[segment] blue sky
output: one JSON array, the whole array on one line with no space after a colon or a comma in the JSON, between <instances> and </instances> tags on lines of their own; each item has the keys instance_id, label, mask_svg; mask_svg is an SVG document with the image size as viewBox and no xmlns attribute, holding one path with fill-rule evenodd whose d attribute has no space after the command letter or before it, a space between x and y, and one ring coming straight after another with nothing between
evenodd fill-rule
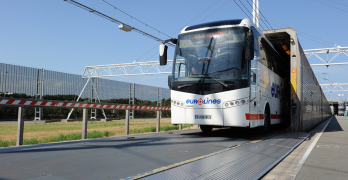
<instances>
[{"instance_id":1,"label":"blue sky","mask_svg":"<svg viewBox=\"0 0 348 180\"><path fill-rule=\"evenodd\" d=\"M0 62L83 75L84 66L129 63L137 59L139 61L158 61L158 42L135 32L125 32L118 29L118 25L62 0L32 0L28 1L20 0L7 1L0 0ZM308 34L314 37L300 36L305 34L299 32L299 39L303 49L312 49L334 47L330 43L344 47L348 46L346 18L348 14L348 2L341 0L260 0L260 10L275 29L286 26L277 26L275 21ZM194 1L184 0L169 1L159 0L106 0L111 4L149 25L174 38L185 25L192 25L212 21L230 19L239 19L247 17L240 9L233 0L199 0ZM165 39L166 37L129 17L100 0L76 0L76 1L160 38ZM112 79L140 84L163 87L167 87L167 75L152 75L148 76L117 77ZM329 66L329 82L319 78L319 83L348 83L346 79L348 66ZM315 67L313 72L323 75L326 71L326 67ZM348 57L342 54L332 62L347 62ZM235 0L243 7L239 1L243 2L248 11L251 12L251 8L245 0ZM317 58L313 57L309 58L311 64L321 63ZM169 47L168 60L173 58L173 48ZM339 98L336 93L332 93L332 99ZM268 29L265 25L261 23L264 29ZM153 48L148 54L144 54ZM330 98L329 92L326 98Z\"/></svg>"}]
</instances>

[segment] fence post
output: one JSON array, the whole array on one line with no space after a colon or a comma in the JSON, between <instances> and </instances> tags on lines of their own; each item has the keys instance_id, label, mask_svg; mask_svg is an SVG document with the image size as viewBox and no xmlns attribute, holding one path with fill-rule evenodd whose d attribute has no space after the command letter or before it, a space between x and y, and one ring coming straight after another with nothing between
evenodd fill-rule
<instances>
[{"instance_id":1,"label":"fence post","mask_svg":"<svg viewBox=\"0 0 348 180\"><path fill-rule=\"evenodd\" d=\"M182 130L182 124L179 124L179 130Z\"/></svg>"},{"instance_id":2,"label":"fence post","mask_svg":"<svg viewBox=\"0 0 348 180\"><path fill-rule=\"evenodd\" d=\"M129 114L129 110L126 110L125 121L125 135L129 135L129 117L130 119Z\"/></svg>"},{"instance_id":3,"label":"fence post","mask_svg":"<svg viewBox=\"0 0 348 180\"><path fill-rule=\"evenodd\" d=\"M83 108L83 114L82 129L82 139L87 139L87 126L88 110L85 108Z\"/></svg>"},{"instance_id":4,"label":"fence post","mask_svg":"<svg viewBox=\"0 0 348 180\"><path fill-rule=\"evenodd\" d=\"M16 146L24 145L23 144L23 139L24 123L24 118L25 108L23 107L19 107L18 110L18 120L17 135L17 139Z\"/></svg>"},{"instance_id":5,"label":"fence post","mask_svg":"<svg viewBox=\"0 0 348 180\"><path fill-rule=\"evenodd\" d=\"M157 111L157 119L156 132L160 132L160 111Z\"/></svg>"}]
</instances>

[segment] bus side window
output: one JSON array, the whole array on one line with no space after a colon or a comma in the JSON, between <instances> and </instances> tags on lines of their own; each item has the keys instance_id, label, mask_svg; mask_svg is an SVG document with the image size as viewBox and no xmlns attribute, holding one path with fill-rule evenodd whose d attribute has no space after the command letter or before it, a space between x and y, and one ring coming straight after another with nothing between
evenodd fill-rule
<instances>
[{"instance_id":1,"label":"bus side window","mask_svg":"<svg viewBox=\"0 0 348 180\"><path fill-rule=\"evenodd\" d=\"M253 27L251 27L252 32L253 30L254 40L254 56L259 57L260 57L260 53L259 46L260 41L258 40L260 36L259 32Z\"/></svg>"},{"instance_id":2,"label":"bus side window","mask_svg":"<svg viewBox=\"0 0 348 180\"><path fill-rule=\"evenodd\" d=\"M264 46L261 42L260 44L260 63L266 66L266 67L270 67L267 65L269 64L268 61L267 56L265 51Z\"/></svg>"},{"instance_id":3,"label":"bus side window","mask_svg":"<svg viewBox=\"0 0 348 180\"><path fill-rule=\"evenodd\" d=\"M276 66L275 68L274 56L273 49L272 48L264 38L261 39L262 48L264 51L265 56L263 57L266 59L267 63L267 67L274 72L277 73Z\"/></svg>"}]
</instances>

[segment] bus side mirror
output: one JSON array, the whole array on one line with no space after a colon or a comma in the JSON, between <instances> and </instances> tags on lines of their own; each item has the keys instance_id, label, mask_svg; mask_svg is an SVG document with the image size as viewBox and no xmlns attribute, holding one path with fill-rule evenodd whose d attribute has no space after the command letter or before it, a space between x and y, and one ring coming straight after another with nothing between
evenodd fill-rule
<instances>
[{"instance_id":1,"label":"bus side mirror","mask_svg":"<svg viewBox=\"0 0 348 180\"><path fill-rule=\"evenodd\" d=\"M161 43L159 49L159 53L160 59L159 57L160 65L163 66L167 64L167 52L168 46L164 45L166 44Z\"/></svg>"},{"instance_id":2,"label":"bus side mirror","mask_svg":"<svg viewBox=\"0 0 348 180\"><path fill-rule=\"evenodd\" d=\"M168 78L168 83L169 89L171 89L172 75L169 75Z\"/></svg>"},{"instance_id":3,"label":"bus side mirror","mask_svg":"<svg viewBox=\"0 0 348 180\"><path fill-rule=\"evenodd\" d=\"M247 34L247 35L245 43L245 56L246 60L253 60L254 58L254 40L252 31L249 31Z\"/></svg>"}]
</instances>

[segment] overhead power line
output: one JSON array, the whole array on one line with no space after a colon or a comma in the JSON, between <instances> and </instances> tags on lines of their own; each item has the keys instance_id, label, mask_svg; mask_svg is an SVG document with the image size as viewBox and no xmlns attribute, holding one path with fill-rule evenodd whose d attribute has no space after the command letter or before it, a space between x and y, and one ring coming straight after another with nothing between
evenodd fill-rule
<instances>
[{"instance_id":1,"label":"overhead power line","mask_svg":"<svg viewBox=\"0 0 348 180\"><path fill-rule=\"evenodd\" d=\"M328 0L338 4L348 7L348 5L343 4L332 0Z\"/></svg>"},{"instance_id":2,"label":"overhead power line","mask_svg":"<svg viewBox=\"0 0 348 180\"><path fill-rule=\"evenodd\" d=\"M297 29L296 30L296 31L302 33L306 35L314 38L326 43L327 44L329 44L333 46L336 46L336 44L332 43L327 41L314 36L304 32ZM288 28L292 28L291 27L276 21L269 18L265 18L267 19L274 22L279 24ZM276 25L280 27L282 26ZM274 24L273 22L272 24ZM318 42L317 40L316 42ZM321 44L323 44L322 42Z\"/></svg>"},{"instance_id":3,"label":"overhead power line","mask_svg":"<svg viewBox=\"0 0 348 180\"><path fill-rule=\"evenodd\" d=\"M305 36L299 33L299 36L302 36L306 38L321 44L326 46L330 47L332 47L319 41L313 39ZM284 27L279 25L280 24L272 23L271 21L271 24L275 25L281 28L285 28ZM298 29L297 31L299 32Z\"/></svg>"},{"instance_id":4,"label":"overhead power line","mask_svg":"<svg viewBox=\"0 0 348 180\"><path fill-rule=\"evenodd\" d=\"M175 34L179 31L180 31L186 26L194 20L196 19L209 9L219 2L221 0L218 0L210 6L199 14L194 18L192 19L184 25L179 29L172 33L171 36ZM138 61L141 58L145 56L147 54L153 50L157 47L159 46L159 44L155 46L148 51L140 57L134 61ZM156 55L157 53L158 55L157 51L156 53L152 55L152 56L145 60L145 62L149 59Z\"/></svg>"},{"instance_id":5,"label":"overhead power line","mask_svg":"<svg viewBox=\"0 0 348 180\"><path fill-rule=\"evenodd\" d=\"M216 12L223 7L228 3L232 0L230 0L228 1L217 9L212 13L206 17L206 18L199 22L202 22Z\"/></svg>"},{"instance_id":6,"label":"overhead power line","mask_svg":"<svg viewBox=\"0 0 348 180\"><path fill-rule=\"evenodd\" d=\"M317 0L313 0L317 2L318 2L327 6L329 6L336 9L346 12L348 12L347 10L344 10L340 8L338 8L334 6L327 4Z\"/></svg>"},{"instance_id":7,"label":"overhead power line","mask_svg":"<svg viewBox=\"0 0 348 180\"><path fill-rule=\"evenodd\" d=\"M164 41L163 40L157 37L145 32L141 30L131 26L127 24L115 19L100 12L96 11L96 10L79 3L73 0L64 0L76 6L86 10L101 17L111 21L117 24L122 24L128 26L132 28L132 31L134 31L148 37L160 42ZM175 45L171 43L166 43L170 46L175 47Z\"/></svg>"},{"instance_id":8,"label":"overhead power line","mask_svg":"<svg viewBox=\"0 0 348 180\"><path fill-rule=\"evenodd\" d=\"M194 18L192 19L184 25L182 26L183 27L177 30L172 34L170 35L173 35L177 33L179 31L180 31L186 26L194 20L200 16L205 12L212 7L221 0L217 0L216 2L203 11L198 15Z\"/></svg>"},{"instance_id":9,"label":"overhead power line","mask_svg":"<svg viewBox=\"0 0 348 180\"><path fill-rule=\"evenodd\" d=\"M123 13L135 20L141 23L154 30L160 33L161 34L162 34L170 38L172 37L170 36L166 34L165 34L159 30L149 25L148 24L141 21L133 16L132 16L129 14L123 11L115 6L104 0L102 1L104 2L117 10L118 10Z\"/></svg>"},{"instance_id":10,"label":"overhead power line","mask_svg":"<svg viewBox=\"0 0 348 180\"><path fill-rule=\"evenodd\" d=\"M242 8L235 0L233 0L237 6L241 9L248 18L252 19ZM264 28L260 23L259 25L265 30L267 28ZM248 13L253 14L251 13L247 10ZM242 3L245 8L247 9L244 5L243 3Z\"/></svg>"},{"instance_id":11,"label":"overhead power line","mask_svg":"<svg viewBox=\"0 0 348 180\"><path fill-rule=\"evenodd\" d=\"M273 28L269 22L267 20L261 11L254 3L253 1L253 5L255 5L255 6L260 13L266 21L271 28L269 29L273 29ZM253 8L249 1L247 0L247 1L251 8ZM264 20L262 19L261 19L262 21ZM255 11L254 13L256 13ZM251 0L251 1L252 1L253 0Z\"/></svg>"}]
</instances>

